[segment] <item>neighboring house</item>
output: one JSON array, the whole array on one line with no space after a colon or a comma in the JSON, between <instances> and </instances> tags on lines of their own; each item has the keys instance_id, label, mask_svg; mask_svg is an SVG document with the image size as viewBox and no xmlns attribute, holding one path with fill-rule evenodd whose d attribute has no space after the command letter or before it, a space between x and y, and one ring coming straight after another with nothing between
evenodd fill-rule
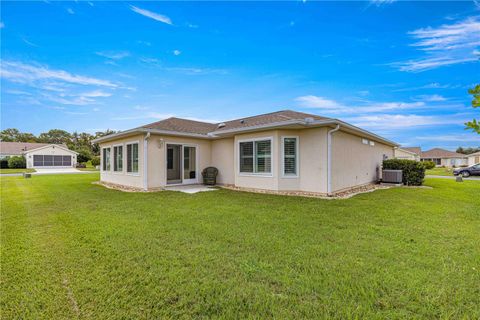
<instances>
[{"instance_id":1,"label":"neighboring house","mask_svg":"<svg viewBox=\"0 0 480 320\"><path fill-rule=\"evenodd\" d=\"M421 151L420 147L401 147L395 149L395 158L400 159L404 159L411 160L420 161L420 157Z\"/></svg>"},{"instance_id":2,"label":"neighboring house","mask_svg":"<svg viewBox=\"0 0 480 320\"><path fill-rule=\"evenodd\" d=\"M178 118L171 118L96 139L101 148L101 181L145 189L159 189L170 185L202 183L201 171L210 165L219 169L217 180L219 184L241 187L279 191L298 191L328 194L370 183L378 179L378 173L382 160L393 157L397 144L382 137L339 120L287 110L214 124Z\"/></svg>"},{"instance_id":3,"label":"neighboring house","mask_svg":"<svg viewBox=\"0 0 480 320\"><path fill-rule=\"evenodd\" d=\"M4 159L14 156L25 156L27 168L70 167L75 167L78 153L74 151L69 150L67 146L63 145L36 143L12 142L0 142L0 158Z\"/></svg>"},{"instance_id":4,"label":"neighboring house","mask_svg":"<svg viewBox=\"0 0 480 320\"><path fill-rule=\"evenodd\" d=\"M421 161L433 161L437 166L454 167L462 166L463 165L467 165L467 155L454 152L439 148L435 148L421 153Z\"/></svg>"},{"instance_id":5,"label":"neighboring house","mask_svg":"<svg viewBox=\"0 0 480 320\"><path fill-rule=\"evenodd\" d=\"M476 164L480 164L480 152L477 152L472 154L466 155L468 160L468 166L471 166Z\"/></svg>"}]
</instances>

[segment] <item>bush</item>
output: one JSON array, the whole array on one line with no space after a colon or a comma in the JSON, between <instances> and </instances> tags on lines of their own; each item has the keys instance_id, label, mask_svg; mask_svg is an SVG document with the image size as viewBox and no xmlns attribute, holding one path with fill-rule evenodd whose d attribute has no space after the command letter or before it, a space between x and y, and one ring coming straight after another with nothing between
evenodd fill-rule
<instances>
[{"instance_id":1,"label":"bush","mask_svg":"<svg viewBox=\"0 0 480 320\"><path fill-rule=\"evenodd\" d=\"M0 168L3 169L8 168L8 159L1 159L0 162Z\"/></svg>"},{"instance_id":2,"label":"bush","mask_svg":"<svg viewBox=\"0 0 480 320\"><path fill-rule=\"evenodd\" d=\"M95 167L100 165L100 157L98 156L94 156L93 158L92 156L91 162L92 166L94 166Z\"/></svg>"},{"instance_id":3,"label":"bush","mask_svg":"<svg viewBox=\"0 0 480 320\"><path fill-rule=\"evenodd\" d=\"M436 164L432 161L425 161L423 162L422 162L426 169L429 170L435 168Z\"/></svg>"},{"instance_id":4,"label":"bush","mask_svg":"<svg viewBox=\"0 0 480 320\"><path fill-rule=\"evenodd\" d=\"M418 186L422 185L425 175L425 167L423 163L412 160L396 159L383 160L383 169L398 170L402 170L402 182L407 185Z\"/></svg>"},{"instance_id":5,"label":"bush","mask_svg":"<svg viewBox=\"0 0 480 320\"><path fill-rule=\"evenodd\" d=\"M77 163L76 166L76 168L86 168L86 164L84 163Z\"/></svg>"},{"instance_id":6,"label":"bush","mask_svg":"<svg viewBox=\"0 0 480 320\"><path fill-rule=\"evenodd\" d=\"M14 168L26 168L26 159L22 156L13 156L8 159L8 167L13 169Z\"/></svg>"},{"instance_id":7,"label":"bush","mask_svg":"<svg viewBox=\"0 0 480 320\"><path fill-rule=\"evenodd\" d=\"M87 149L81 149L76 151L80 154L77 155L77 162L81 163L85 163L90 160L92 159L92 155L90 151Z\"/></svg>"}]
</instances>

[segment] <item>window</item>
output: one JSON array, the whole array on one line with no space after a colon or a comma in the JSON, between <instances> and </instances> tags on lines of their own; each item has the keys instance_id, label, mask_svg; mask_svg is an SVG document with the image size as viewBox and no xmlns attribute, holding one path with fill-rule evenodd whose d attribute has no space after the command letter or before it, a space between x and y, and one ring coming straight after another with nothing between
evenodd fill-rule
<instances>
[{"instance_id":1,"label":"window","mask_svg":"<svg viewBox=\"0 0 480 320\"><path fill-rule=\"evenodd\" d=\"M33 164L35 167L46 166L71 166L71 156L51 155L33 155Z\"/></svg>"},{"instance_id":2,"label":"window","mask_svg":"<svg viewBox=\"0 0 480 320\"><path fill-rule=\"evenodd\" d=\"M271 173L271 140L255 140L257 141L240 142L239 145L240 169L240 173Z\"/></svg>"},{"instance_id":3,"label":"window","mask_svg":"<svg viewBox=\"0 0 480 320\"><path fill-rule=\"evenodd\" d=\"M283 174L286 176L297 176L298 172L297 165L298 167L297 152L298 142L298 138L294 137L283 137Z\"/></svg>"},{"instance_id":4,"label":"window","mask_svg":"<svg viewBox=\"0 0 480 320\"><path fill-rule=\"evenodd\" d=\"M366 139L362 139L362 143L368 145L369 141Z\"/></svg>"},{"instance_id":5,"label":"window","mask_svg":"<svg viewBox=\"0 0 480 320\"><path fill-rule=\"evenodd\" d=\"M114 146L114 171L119 172L123 171L123 146Z\"/></svg>"},{"instance_id":6,"label":"window","mask_svg":"<svg viewBox=\"0 0 480 320\"><path fill-rule=\"evenodd\" d=\"M126 145L127 151L127 172L132 173L138 173L138 143L132 143Z\"/></svg>"},{"instance_id":7,"label":"window","mask_svg":"<svg viewBox=\"0 0 480 320\"><path fill-rule=\"evenodd\" d=\"M369 141L370 146L375 146L375 142L373 141Z\"/></svg>"},{"instance_id":8,"label":"window","mask_svg":"<svg viewBox=\"0 0 480 320\"><path fill-rule=\"evenodd\" d=\"M109 148L104 148L103 151L102 159L103 163L103 171L110 171L111 167L110 161L110 157L111 149Z\"/></svg>"},{"instance_id":9,"label":"window","mask_svg":"<svg viewBox=\"0 0 480 320\"><path fill-rule=\"evenodd\" d=\"M168 148L167 151L167 168L168 170L172 170L174 166L173 167L174 156L174 152L173 148Z\"/></svg>"}]
</instances>

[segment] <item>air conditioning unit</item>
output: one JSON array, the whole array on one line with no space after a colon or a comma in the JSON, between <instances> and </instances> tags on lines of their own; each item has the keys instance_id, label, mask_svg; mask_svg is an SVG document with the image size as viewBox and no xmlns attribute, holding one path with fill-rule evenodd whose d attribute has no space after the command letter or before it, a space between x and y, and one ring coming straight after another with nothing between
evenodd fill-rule
<instances>
[{"instance_id":1,"label":"air conditioning unit","mask_svg":"<svg viewBox=\"0 0 480 320\"><path fill-rule=\"evenodd\" d=\"M402 170L383 170L382 173L382 182L387 183L401 184L402 182Z\"/></svg>"}]
</instances>

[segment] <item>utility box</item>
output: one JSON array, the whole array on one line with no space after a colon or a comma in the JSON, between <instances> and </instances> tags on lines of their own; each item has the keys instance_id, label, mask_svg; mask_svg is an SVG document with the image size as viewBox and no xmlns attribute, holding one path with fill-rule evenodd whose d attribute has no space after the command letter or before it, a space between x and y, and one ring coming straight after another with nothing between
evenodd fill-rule
<instances>
[{"instance_id":1,"label":"utility box","mask_svg":"<svg viewBox=\"0 0 480 320\"><path fill-rule=\"evenodd\" d=\"M403 180L402 177L402 170L383 170L382 173L382 182L386 183L401 184Z\"/></svg>"}]
</instances>

